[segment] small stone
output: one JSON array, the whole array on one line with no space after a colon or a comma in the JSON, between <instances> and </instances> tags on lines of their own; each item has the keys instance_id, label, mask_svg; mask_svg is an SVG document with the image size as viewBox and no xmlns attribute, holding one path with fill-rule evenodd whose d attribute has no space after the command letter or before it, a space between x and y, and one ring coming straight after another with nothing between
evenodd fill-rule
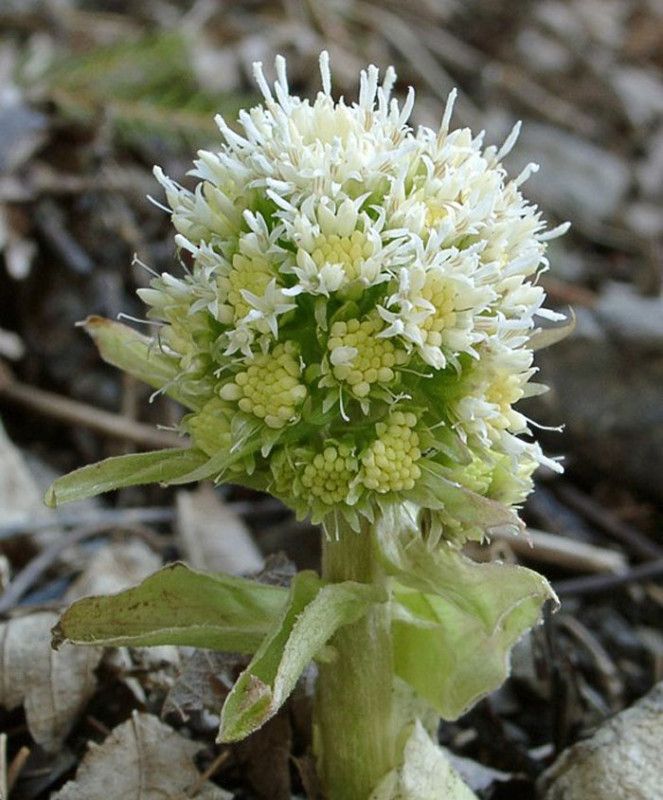
<instances>
[{"instance_id":1,"label":"small stone","mask_svg":"<svg viewBox=\"0 0 663 800\"><path fill-rule=\"evenodd\" d=\"M572 60L571 54L566 46L533 28L526 28L518 36L516 44L519 51L534 71L541 73L557 73L562 72L571 66Z\"/></svg>"},{"instance_id":2,"label":"small stone","mask_svg":"<svg viewBox=\"0 0 663 800\"><path fill-rule=\"evenodd\" d=\"M606 322L606 304L604 300L602 320L593 310L578 308L576 330L567 340L537 353L540 381L551 387L551 391L541 397L528 400L525 413L550 425L557 425L563 420L567 439L558 444L559 452L568 452L572 441L574 457L583 468L612 473L618 464L620 480L649 495L663 498L663 419L660 412L663 377L663 343L651 330L646 334L636 326L630 335L616 332L616 318Z\"/></svg>"},{"instance_id":3,"label":"small stone","mask_svg":"<svg viewBox=\"0 0 663 800\"><path fill-rule=\"evenodd\" d=\"M626 114L634 126L643 126L663 117L663 85L657 72L630 66L623 66L615 69L612 75L612 83L623 104Z\"/></svg>"},{"instance_id":4,"label":"small stone","mask_svg":"<svg viewBox=\"0 0 663 800\"><path fill-rule=\"evenodd\" d=\"M663 210L659 204L647 202L634 202L624 211L624 220L628 228L643 237L651 239L663 235Z\"/></svg>"},{"instance_id":5,"label":"small stone","mask_svg":"<svg viewBox=\"0 0 663 800\"><path fill-rule=\"evenodd\" d=\"M663 352L663 297L643 297L629 284L614 282L608 282L604 288L596 309L597 316L609 332L621 339L639 343L645 346L655 346L658 352Z\"/></svg>"},{"instance_id":6,"label":"small stone","mask_svg":"<svg viewBox=\"0 0 663 800\"><path fill-rule=\"evenodd\" d=\"M540 778L538 788L542 800L637 800L660 800L663 783L663 761L661 757L661 743L663 739L663 681L639 702L602 725L592 737L567 749Z\"/></svg>"},{"instance_id":7,"label":"small stone","mask_svg":"<svg viewBox=\"0 0 663 800\"><path fill-rule=\"evenodd\" d=\"M646 145L646 155L636 168L636 174L639 190L649 199L656 200L660 211L660 200L663 196L663 125L661 125L656 133L651 136Z\"/></svg>"},{"instance_id":8,"label":"small stone","mask_svg":"<svg viewBox=\"0 0 663 800\"><path fill-rule=\"evenodd\" d=\"M7 173L17 169L26 162L43 143L47 134L47 118L39 112L33 110L24 102L18 90L10 85L6 85L0 92L0 172Z\"/></svg>"}]
</instances>

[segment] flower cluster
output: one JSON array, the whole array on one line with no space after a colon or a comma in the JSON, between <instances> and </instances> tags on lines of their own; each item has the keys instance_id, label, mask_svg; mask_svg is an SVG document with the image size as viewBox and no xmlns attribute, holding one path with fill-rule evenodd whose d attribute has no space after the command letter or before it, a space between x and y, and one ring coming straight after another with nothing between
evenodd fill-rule
<instances>
[{"instance_id":1,"label":"flower cluster","mask_svg":"<svg viewBox=\"0 0 663 800\"><path fill-rule=\"evenodd\" d=\"M449 130L454 93L449 98L439 130L408 127L414 93L401 105L390 96L396 75L388 68L381 85L373 65L361 74L358 103L333 100L327 54L321 54L322 89L313 102L289 94L284 59L276 60L277 81L269 86L258 63L254 72L265 102L240 114L238 130L217 119L224 140L218 152L200 152L192 173L198 184L190 191L157 170L177 229L176 244L189 265L183 278L163 274L141 293L159 327L159 352L177 366L175 382L196 400L182 427L209 457L211 477L244 481L272 491L304 515L325 521L341 513L354 525L362 514L371 518L388 504L408 502L444 510L454 491L517 505L531 489L531 474L542 461L556 468L530 436L529 422L513 405L542 388L533 382L531 338L537 317L562 318L543 307L544 292L534 279L546 266L546 242L567 226L548 231L537 209L524 200L519 189L535 165L510 180L501 162L517 139L517 127L501 148L487 147L467 129Z\"/></svg>"}]
</instances>

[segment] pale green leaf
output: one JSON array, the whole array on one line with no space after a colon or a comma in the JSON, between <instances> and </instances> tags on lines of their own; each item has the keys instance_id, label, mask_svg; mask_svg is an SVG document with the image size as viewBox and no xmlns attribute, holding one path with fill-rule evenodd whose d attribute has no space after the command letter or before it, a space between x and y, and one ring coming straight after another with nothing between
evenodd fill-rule
<instances>
[{"instance_id":1,"label":"pale green leaf","mask_svg":"<svg viewBox=\"0 0 663 800\"><path fill-rule=\"evenodd\" d=\"M401 518L416 534L423 528L427 529L429 542L436 544L443 538L456 540L460 542L468 540L480 541L494 530L510 530L516 533L524 528L515 510L506 504L481 495L448 478L448 469L429 460L422 468L423 476L418 487L411 495L415 503L409 509L391 505L385 516L385 524L396 524L396 531L402 528ZM407 503L400 505L408 507Z\"/></svg>"},{"instance_id":2,"label":"pale green leaf","mask_svg":"<svg viewBox=\"0 0 663 800\"><path fill-rule=\"evenodd\" d=\"M421 723L417 721L405 745L402 767L387 774L371 794L369 800L476 800L476 796L457 773L441 749L433 742Z\"/></svg>"},{"instance_id":3,"label":"pale green leaf","mask_svg":"<svg viewBox=\"0 0 663 800\"><path fill-rule=\"evenodd\" d=\"M126 325L97 316L89 316L81 325L94 341L103 360L157 389L163 389L165 393L190 408L196 408L201 404L183 389L183 382L175 380L180 370L177 361L163 353L154 338L145 336Z\"/></svg>"},{"instance_id":4,"label":"pale green leaf","mask_svg":"<svg viewBox=\"0 0 663 800\"><path fill-rule=\"evenodd\" d=\"M73 604L62 616L53 632L55 645L67 640L77 644L113 646L177 645L246 653L254 652L282 615L288 594L286 589L238 577L207 574L193 570L181 563L174 563L153 574L137 586L114 595L85 598Z\"/></svg>"},{"instance_id":5,"label":"pale green leaf","mask_svg":"<svg viewBox=\"0 0 663 800\"><path fill-rule=\"evenodd\" d=\"M300 675L310 661L318 655L332 636L341 626L354 622L364 614L370 605L385 600L382 590L372 585L349 582L325 585L315 573L306 571L298 574L293 581L287 606L281 618L240 677L226 700L222 711L219 741L234 741L245 737L260 727L275 714L293 690Z\"/></svg>"},{"instance_id":6,"label":"pale green leaf","mask_svg":"<svg viewBox=\"0 0 663 800\"><path fill-rule=\"evenodd\" d=\"M400 585L396 588L393 629L395 672L406 681L446 719L455 719L481 698L498 687L508 677L510 648L539 619L543 603L556 597L544 576L523 567L496 563L476 564L446 543L431 550L422 538L389 535L383 530L380 535L380 545L387 571L396 577Z\"/></svg>"},{"instance_id":7,"label":"pale green leaf","mask_svg":"<svg viewBox=\"0 0 663 800\"><path fill-rule=\"evenodd\" d=\"M179 485L211 479L218 483L225 472L228 468L247 455L249 455L251 451L235 453L226 450L222 450L209 457L206 454L202 461L193 465L193 469L182 473L167 482L171 485Z\"/></svg>"},{"instance_id":8,"label":"pale green leaf","mask_svg":"<svg viewBox=\"0 0 663 800\"><path fill-rule=\"evenodd\" d=\"M208 457L201 451L189 448L160 450L114 457L83 467L55 480L47 490L44 500L49 507L55 507L62 504L87 498L119 488L154 483L165 483L191 472L201 464L207 461Z\"/></svg>"},{"instance_id":9,"label":"pale green leaf","mask_svg":"<svg viewBox=\"0 0 663 800\"><path fill-rule=\"evenodd\" d=\"M228 450L221 450L210 457L205 457L202 463L196 464L192 470L180 474L169 480L169 485L179 485L209 479L219 482L229 468L251 455L259 448L259 441L255 438L241 448L232 448ZM250 477L243 474L239 482L248 485L249 481L244 479Z\"/></svg>"},{"instance_id":10,"label":"pale green leaf","mask_svg":"<svg viewBox=\"0 0 663 800\"><path fill-rule=\"evenodd\" d=\"M576 327L576 317L571 309L569 316L562 324L540 329L536 329L529 337L528 346L534 351L545 349L563 340L573 333Z\"/></svg>"}]
</instances>

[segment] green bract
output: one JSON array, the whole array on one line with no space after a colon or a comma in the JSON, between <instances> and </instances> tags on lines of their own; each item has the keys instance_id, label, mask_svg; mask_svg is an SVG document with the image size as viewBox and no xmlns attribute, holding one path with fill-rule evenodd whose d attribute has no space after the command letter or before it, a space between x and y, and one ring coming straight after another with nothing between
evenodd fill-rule
<instances>
[{"instance_id":1,"label":"green bract","mask_svg":"<svg viewBox=\"0 0 663 800\"><path fill-rule=\"evenodd\" d=\"M181 401L190 411L180 425L192 448L190 471L180 455L170 454L161 475L155 461L132 482L154 479L179 483L200 478L243 483L275 493L300 514L337 530L340 515L354 528L407 500L430 510L438 533L459 543L477 533L467 503L468 493L513 506L531 490L533 470L543 462L558 470L531 438L527 419L513 408L517 401L544 388L532 382L532 342L537 317L562 318L542 306L546 295L534 279L546 265L546 241L566 228L546 232L539 212L522 198L519 187L535 167L510 180L500 162L516 141L517 126L499 151L464 129L448 131L455 93L451 94L439 130L406 125L414 100L411 92L402 108L389 96L396 76L389 68L380 86L375 66L362 73L358 104L333 101L327 55L321 55L322 90L312 103L289 94L283 58L276 58L277 80L271 89L257 64L255 72L265 103L240 114L239 133L217 118L223 140L217 152L201 151L191 174L198 183L189 191L154 169L166 192L180 253L189 266L179 277L164 273L139 293L149 308L148 316L161 324L156 337L144 337L121 325L93 318L86 325L106 359ZM112 488L112 478L96 483L85 472L88 493ZM51 502L82 495L56 483ZM455 505L467 508L463 520L443 511Z\"/></svg>"}]
</instances>

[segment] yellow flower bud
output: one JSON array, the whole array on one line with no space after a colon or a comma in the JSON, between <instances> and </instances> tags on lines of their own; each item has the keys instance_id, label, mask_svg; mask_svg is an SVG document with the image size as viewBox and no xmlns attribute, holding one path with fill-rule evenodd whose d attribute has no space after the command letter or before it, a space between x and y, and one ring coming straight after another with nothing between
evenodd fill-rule
<instances>
[{"instance_id":1,"label":"yellow flower bud","mask_svg":"<svg viewBox=\"0 0 663 800\"><path fill-rule=\"evenodd\" d=\"M496 405L500 412L498 416L492 419L492 423L496 428L503 429L508 428L511 422L511 406L523 397L522 378L517 374L508 373L496 376L485 391L485 397L488 402Z\"/></svg>"},{"instance_id":2,"label":"yellow flower bud","mask_svg":"<svg viewBox=\"0 0 663 800\"><path fill-rule=\"evenodd\" d=\"M421 475L421 470L417 463L422 455L419 446L419 437L415 430L417 419L414 413L395 411L390 414L386 422L376 424L377 438L369 446L361 458L361 482L368 489L381 493L411 490Z\"/></svg>"},{"instance_id":3,"label":"yellow flower bud","mask_svg":"<svg viewBox=\"0 0 663 800\"><path fill-rule=\"evenodd\" d=\"M232 267L227 276L219 278L218 283L222 298L225 296L225 302L232 307L232 322L237 322L249 313L251 307L242 294L243 290L262 297L273 276L273 272L267 259L262 257L251 257L238 253L233 256Z\"/></svg>"},{"instance_id":4,"label":"yellow flower bud","mask_svg":"<svg viewBox=\"0 0 663 800\"><path fill-rule=\"evenodd\" d=\"M315 241L315 247L311 256L316 265L321 268L326 264L340 264L349 283L361 277L361 266L363 261L372 255L373 247L363 232L356 230L347 236L341 236L335 233L331 234L320 234Z\"/></svg>"},{"instance_id":5,"label":"yellow flower bud","mask_svg":"<svg viewBox=\"0 0 663 800\"><path fill-rule=\"evenodd\" d=\"M247 362L246 369L236 374L234 381L224 384L220 391L221 399L237 402L241 410L263 419L267 426L274 429L280 429L296 418L298 408L306 397L306 387L299 381L300 369L296 346L290 342L277 345L270 353L257 355Z\"/></svg>"},{"instance_id":6,"label":"yellow flower bud","mask_svg":"<svg viewBox=\"0 0 663 800\"><path fill-rule=\"evenodd\" d=\"M320 453L315 454L303 468L301 483L314 498L329 506L344 502L347 497L351 482L358 471L358 462L350 447L343 445L329 445Z\"/></svg>"},{"instance_id":7,"label":"yellow flower bud","mask_svg":"<svg viewBox=\"0 0 663 800\"><path fill-rule=\"evenodd\" d=\"M435 272L430 272L421 291L422 298L434 306L435 311L423 320L420 327L426 343L431 346L438 347L442 344L442 331L453 328L456 324L457 315L456 308L456 290L453 283Z\"/></svg>"},{"instance_id":8,"label":"yellow flower bud","mask_svg":"<svg viewBox=\"0 0 663 800\"><path fill-rule=\"evenodd\" d=\"M335 322L331 327L329 340L327 345L332 366L332 373L337 380L348 385L351 392L356 398L366 398L370 392L373 384L388 384L396 378L395 368L405 362L406 354L396 346L392 340L376 337L384 325L376 315L360 322L356 319Z\"/></svg>"}]
</instances>

